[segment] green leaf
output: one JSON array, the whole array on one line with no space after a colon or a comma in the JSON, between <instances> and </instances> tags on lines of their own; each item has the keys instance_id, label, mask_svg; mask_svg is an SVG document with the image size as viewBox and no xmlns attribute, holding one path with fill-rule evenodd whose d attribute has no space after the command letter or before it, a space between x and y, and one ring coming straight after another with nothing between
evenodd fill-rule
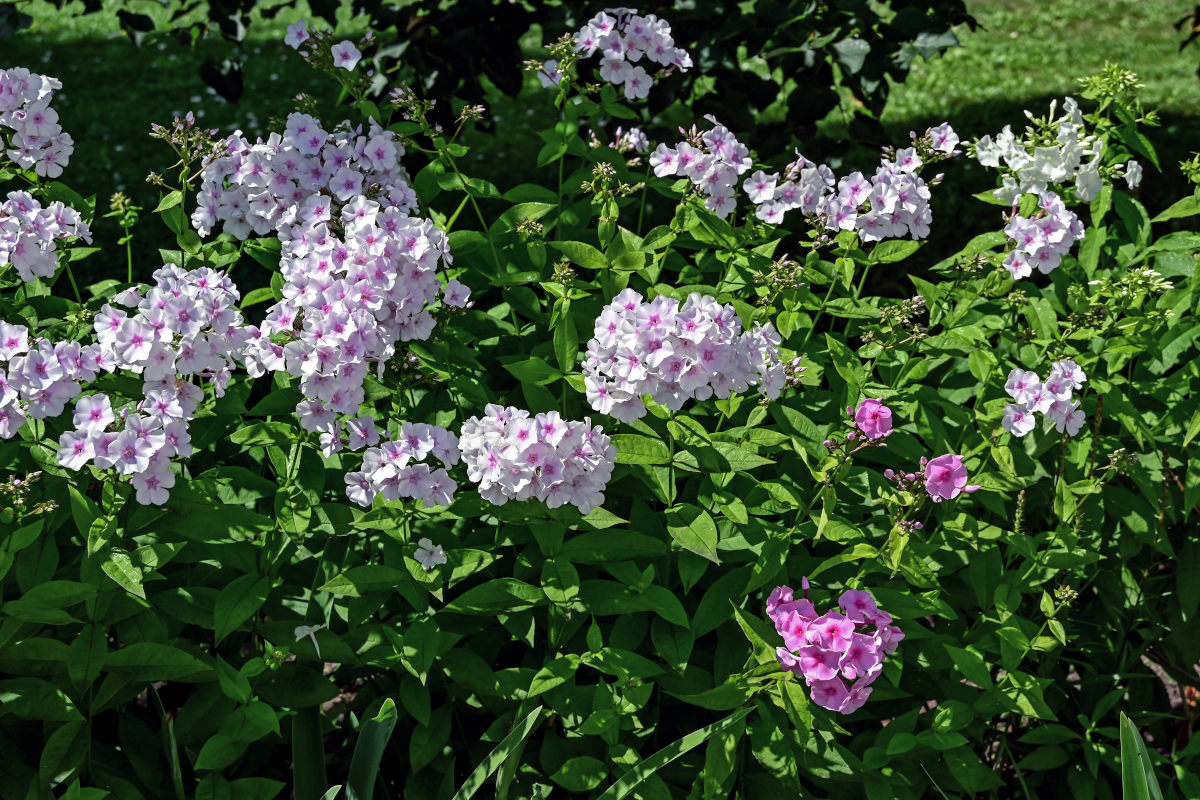
<instances>
[{"instance_id":1,"label":"green leaf","mask_svg":"<svg viewBox=\"0 0 1200 800\"><path fill-rule=\"evenodd\" d=\"M498 578L470 589L448 604L442 609L442 613L478 614L487 615L503 612L513 612L545 604L547 600L541 588L523 582L514 578Z\"/></svg>"},{"instance_id":2,"label":"green leaf","mask_svg":"<svg viewBox=\"0 0 1200 800\"><path fill-rule=\"evenodd\" d=\"M214 639L218 643L252 617L265 602L270 593L271 581L269 577L260 577L252 575L242 575L221 589L214 606Z\"/></svg>"},{"instance_id":3,"label":"green leaf","mask_svg":"<svg viewBox=\"0 0 1200 800\"><path fill-rule=\"evenodd\" d=\"M99 625L91 624L84 627L79 635L70 643L67 665L69 679L78 687L85 688L91 685L100 674L107 651L107 638L103 628Z\"/></svg>"},{"instance_id":4,"label":"green leaf","mask_svg":"<svg viewBox=\"0 0 1200 800\"><path fill-rule=\"evenodd\" d=\"M572 793L581 793L590 791L601 784L607 775L607 771L604 762L594 757L583 755L567 759L549 778Z\"/></svg>"},{"instance_id":5,"label":"green leaf","mask_svg":"<svg viewBox=\"0 0 1200 800\"><path fill-rule=\"evenodd\" d=\"M298 435L294 426L288 423L280 422L254 422L242 427L228 436L229 440L235 444L250 446L277 446L285 449L298 440Z\"/></svg>"},{"instance_id":6,"label":"green leaf","mask_svg":"<svg viewBox=\"0 0 1200 800\"><path fill-rule=\"evenodd\" d=\"M411 582L411 576L405 571L381 565L365 565L352 568L321 586L319 590L342 596L358 597L368 593L394 589L401 584Z\"/></svg>"},{"instance_id":7,"label":"green leaf","mask_svg":"<svg viewBox=\"0 0 1200 800\"><path fill-rule=\"evenodd\" d=\"M572 241L550 241L549 245L560 251L566 258L580 266L589 269L600 270L608 267L608 260L600 250L593 246L582 242Z\"/></svg>"},{"instance_id":8,"label":"green leaf","mask_svg":"<svg viewBox=\"0 0 1200 800\"><path fill-rule=\"evenodd\" d=\"M667 529L674 540L682 547L715 563L721 563L717 553L718 533L715 523L707 512L696 506L690 504L667 510L666 515Z\"/></svg>"},{"instance_id":9,"label":"green leaf","mask_svg":"<svg viewBox=\"0 0 1200 800\"><path fill-rule=\"evenodd\" d=\"M123 551L114 549L109 552L101 563L101 568L112 580L135 596L145 599L145 594L142 584L142 571L132 563L130 555Z\"/></svg>"},{"instance_id":10,"label":"green leaf","mask_svg":"<svg viewBox=\"0 0 1200 800\"><path fill-rule=\"evenodd\" d=\"M103 666L104 672L118 672L130 680L141 681L195 680L206 675L213 669L194 655L169 645L149 642L138 642L109 653Z\"/></svg>"},{"instance_id":11,"label":"green leaf","mask_svg":"<svg viewBox=\"0 0 1200 800\"><path fill-rule=\"evenodd\" d=\"M539 706L523 718L511 731L471 773L463 783L455 794L452 800L469 800L495 771L511 757L515 756L538 724L543 714L543 707Z\"/></svg>"},{"instance_id":12,"label":"green leaf","mask_svg":"<svg viewBox=\"0 0 1200 800\"><path fill-rule=\"evenodd\" d=\"M325 754L323 736L321 729L321 711L319 706L311 706L297 710L292 722L292 754L294 793L295 800L320 800L327 792L328 787L325 768Z\"/></svg>"},{"instance_id":13,"label":"green leaf","mask_svg":"<svg viewBox=\"0 0 1200 800\"><path fill-rule=\"evenodd\" d=\"M540 386L545 385L561 378L563 373L542 358L536 357L529 357L510 363L504 364L504 368L521 382Z\"/></svg>"},{"instance_id":14,"label":"green leaf","mask_svg":"<svg viewBox=\"0 0 1200 800\"><path fill-rule=\"evenodd\" d=\"M856 389L861 388L864 372L862 365L858 359L846 345L827 333L826 338L829 354L838 373L846 382Z\"/></svg>"},{"instance_id":15,"label":"green leaf","mask_svg":"<svg viewBox=\"0 0 1200 800\"><path fill-rule=\"evenodd\" d=\"M923 244L923 242L907 240L890 240L881 242L874 247L870 254L871 263L890 263L900 261L915 253Z\"/></svg>"},{"instance_id":16,"label":"green leaf","mask_svg":"<svg viewBox=\"0 0 1200 800\"><path fill-rule=\"evenodd\" d=\"M1187 431L1182 442L1182 447L1186 447L1200 432L1200 406L1194 413L1188 426Z\"/></svg>"},{"instance_id":17,"label":"green leaf","mask_svg":"<svg viewBox=\"0 0 1200 800\"><path fill-rule=\"evenodd\" d=\"M615 434L611 437L613 445L617 448L617 462L620 463L658 465L670 463L670 454L666 445L660 441L646 436L635 434Z\"/></svg>"},{"instance_id":18,"label":"green leaf","mask_svg":"<svg viewBox=\"0 0 1200 800\"><path fill-rule=\"evenodd\" d=\"M693 731L659 751L630 770L600 796L599 800L622 800L628 796L648 778L663 767L704 742L712 736L728 730L750 714L753 708L749 707L738 710L721 720Z\"/></svg>"},{"instance_id":19,"label":"green leaf","mask_svg":"<svg viewBox=\"0 0 1200 800\"><path fill-rule=\"evenodd\" d=\"M1120 718L1120 749L1121 775L1124 800L1163 800L1163 795L1154 772L1143 738L1126 714L1121 711Z\"/></svg>"},{"instance_id":20,"label":"green leaf","mask_svg":"<svg viewBox=\"0 0 1200 800\"><path fill-rule=\"evenodd\" d=\"M351 762L349 775L346 786L346 800L372 800L376 781L384 752L396 725L399 716L392 698L385 698L379 711L375 716L363 724L360 729Z\"/></svg>"},{"instance_id":21,"label":"green leaf","mask_svg":"<svg viewBox=\"0 0 1200 800\"><path fill-rule=\"evenodd\" d=\"M1194 195L1177 201L1170 206L1151 220L1152 223L1166 221L1173 219L1188 217L1200 214L1200 196Z\"/></svg>"},{"instance_id":22,"label":"green leaf","mask_svg":"<svg viewBox=\"0 0 1200 800\"><path fill-rule=\"evenodd\" d=\"M183 193L179 190L175 190L168 193L160 200L153 213L160 213L178 205L183 202Z\"/></svg>"}]
</instances>

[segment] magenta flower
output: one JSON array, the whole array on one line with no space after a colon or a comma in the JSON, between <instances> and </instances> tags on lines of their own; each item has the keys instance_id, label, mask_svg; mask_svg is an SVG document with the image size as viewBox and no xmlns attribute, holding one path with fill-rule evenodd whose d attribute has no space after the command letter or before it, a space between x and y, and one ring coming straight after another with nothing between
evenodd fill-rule
<instances>
[{"instance_id":1,"label":"magenta flower","mask_svg":"<svg viewBox=\"0 0 1200 800\"><path fill-rule=\"evenodd\" d=\"M892 429L892 412L888 407L882 404L880 400L868 398L861 402L854 416L857 427L868 437L872 439L885 438Z\"/></svg>"},{"instance_id":2,"label":"magenta flower","mask_svg":"<svg viewBox=\"0 0 1200 800\"><path fill-rule=\"evenodd\" d=\"M812 699L817 704L840 713L851 713L861 707L871 692L870 686L881 673L885 656L893 652L905 634L892 625L892 617L879 609L868 591L847 589L837 602L845 614L832 609L819 616L807 597L795 600L790 587L780 586L772 592L767 602L767 612L785 643L775 651L781 668L804 678L811 690ZM808 586L805 580L803 586L807 596Z\"/></svg>"},{"instance_id":3,"label":"magenta flower","mask_svg":"<svg viewBox=\"0 0 1200 800\"><path fill-rule=\"evenodd\" d=\"M952 499L964 492L973 492L979 489L979 485L967 485L968 474L960 455L948 454L929 460L925 465L925 487L934 502L940 502L944 499Z\"/></svg>"}]
</instances>

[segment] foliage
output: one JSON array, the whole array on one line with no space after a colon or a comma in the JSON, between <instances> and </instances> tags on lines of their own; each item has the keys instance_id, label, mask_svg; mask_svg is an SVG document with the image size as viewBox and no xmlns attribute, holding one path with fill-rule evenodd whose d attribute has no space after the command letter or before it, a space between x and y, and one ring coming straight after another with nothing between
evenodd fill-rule
<instances>
[{"instance_id":1,"label":"foliage","mask_svg":"<svg viewBox=\"0 0 1200 800\"><path fill-rule=\"evenodd\" d=\"M1132 157L1156 164L1137 104L1102 81L1092 84L1086 123L1105 137L1103 187L1087 204L1065 190L1087 231L1055 271L1016 281L999 266L1011 248L990 186L977 186L998 228L962 242L958 254L929 265L917 240L870 241L850 229L832 235L808 216L769 226L747 213L718 218L688 181L655 176L639 155L588 141L591 125L639 117L611 88L591 90L586 76L560 84L538 159L558 181L499 185L463 174L462 126L440 131L414 93L400 95L401 115L368 99L349 74L332 70L355 94L354 112L387 125L428 161L411 179L423 210L448 236L453 276L473 289L473 308L441 308L431 337L409 343L366 386L363 409L396 436L405 420L456 429L490 402L602 423L618 454L603 506L587 513L528 500L492 505L474 492L461 467L449 506L378 499L367 510L347 502L345 476L361 462L296 424L302 385L284 372L207 388L190 425L194 454L172 467L175 482L165 506L139 504L129 479L91 466L68 471L55 455L70 413L33 420L0 445L0 468L11 475L0 516L0 758L7 767L0 797L244 797L370 795L372 782L404 797L709 797L813 794L878 798L973 795L1112 797L1129 760L1122 708L1136 714L1156 747L1138 753L1139 764L1170 761L1164 797L1195 796L1199 750L1184 709L1164 711L1167 680L1197 686L1200 545L1190 516L1200 503L1197 234L1163 226L1200 215L1200 194L1159 209L1114 185L1113 171ZM581 371L593 320L625 288L682 301L694 290L732 304L743 324L773 322L786 360L801 355L808 371L776 400L741 392L672 410L647 397L647 416L621 423L590 408ZM906 634L861 711L840 717L811 701L807 686L780 666L764 606L770 590L808 577L820 608L844 589L867 589ZM178 243L158 256L184 269L257 270L239 303L247 317L284 295L276 236L200 236L189 226L203 146L178 152L155 213ZM82 279L92 247L61 247L54 277L28 282L4 271L0 318L55 341L91 340L93 319L129 282ZM1005 376L1069 358L1086 371L1083 429L1073 438L1042 425L1021 439L1004 431ZM978 491L935 504L917 481L899 489L885 476L942 454L959 454ZM844 409L876 397L892 409L893 433L867 449L853 446ZM96 202L29 170L10 170L45 202L60 199L94 219ZM87 385L131 409L144 395L137 376L112 372ZM869 272L906 276L922 300L865 293ZM426 567L424 538L444 548L445 565Z\"/></svg>"}]
</instances>

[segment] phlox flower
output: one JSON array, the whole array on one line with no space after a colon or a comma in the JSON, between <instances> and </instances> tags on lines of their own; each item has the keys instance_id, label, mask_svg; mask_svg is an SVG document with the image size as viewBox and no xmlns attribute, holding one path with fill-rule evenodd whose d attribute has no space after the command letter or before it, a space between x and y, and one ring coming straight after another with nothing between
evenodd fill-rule
<instances>
[{"instance_id":1,"label":"phlox flower","mask_svg":"<svg viewBox=\"0 0 1200 800\"><path fill-rule=\"evenodd\" d=\"M1032 410L1024 404L1009 404L1005 408L1002 424L1005 430L1018 437L1022 437L1034 429L1036 425L1036 418Z\"/></svg>"},{"instance_id":2,"label":"phlox flower","mask_svg":"<svg viewBox=\"0 0 1200 800\"><path fill-rule=\"evenodd\" d=\"M288 25L284 41L286 45L294 49L298 49L304 42L308 41L311 35L306 20L300 20Z\"/></svg>"},{"instance_id":3,"label":"phlox flower","mask_svg":"<svg viewBox=\"0 0 1200 800\"><path fill-rule=\"evenodd\" d=\"M353 71L359 62L362 56L361 52L357 49L353 43L347 40L339 43L331 48L331 54L333 58L335 66L340 67L348 71Z\"/></svg>"},{"instance_id":4,"label":"phlox flower","mask_svg":"<svg viewBox=\"0 0 1200 800\"><path fill-rule=\"evenodd\" d=\"M964 492L974 492L981 487L968 484L967 470L960 456L953 454L947 454L927 461L925 465L925 488L935 503L954 498Z\"/></svg>"},{"instance_id":5,"label":"phlox flower","mask_svg":"<svg viewBox=\"0 0 1200 800\"><path fill-rule=\"evenodd\" d=\"M854 417L856 426L868 437L872 439L879 439L887 436L892 431L892 411L879 400L867 398L863 400L856 411Z\"/></svg>"},{"instance_id":6,"label":"phlox flower","mask_svg":"<svg viewBox=\"0 0 1200 800\"><path fill-rule=\"evenodd\" d=\"M426 571L430 571L439 565L447 563L447 558L441 545L435 545L429 538L425 537L418 540L418 547L414 554L414 557Z\"/></svg>"}]
</instances>

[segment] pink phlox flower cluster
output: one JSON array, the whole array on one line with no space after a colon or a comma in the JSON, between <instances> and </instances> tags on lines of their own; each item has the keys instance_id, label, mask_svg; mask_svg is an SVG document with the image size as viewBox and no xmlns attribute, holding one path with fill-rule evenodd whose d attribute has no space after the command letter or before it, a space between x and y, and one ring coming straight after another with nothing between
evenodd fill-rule
<instances>
[{"instance_id":1,"label":"pink phlox flower cluster","mask_svg":"<svg viewBox=\"0 0 1200 800\"><path fill-rule=\"evenodd\" d=\"M793 599L793 589L785 586L777 587L768 598L766 611L785 643L775 651L781 668L805 679L815 703L837 713L849 714L861 708L871 693L873 683L882 672L885 657L894 652L905 634L893 624L893 617L879 609L870 593L864 590L846 590L839 599L838 607L819 614L807 596L807 582L805 582L805 598Z\"/></svg>"},{"instance_id":2,"label":"pink phlox flower cluster","mask_svg":"<svg viewBox=\"0 0 1200 800\"><path fill-rule=\"evenodd\" d=\"M750 169L753 163L747 147L736 139L730 130L709 115L705 118L713 123L713 127L699 136L699 147L685 140L672 149L661 143L650 156L649 163L657 177L679 176L688 178L705 199L705 206L721 219L729 216L736 208L735 192L738 177Z\"/></svg>"},{"instance_id":3,"label":"pink phlox flower cluster","mask_svg":"<svg viewBox=\"0 0 1200 800\"><path fill-rule=\"evenodd\" d=\"M55 342L39 337L31 341L26 326L0 321L0 439L12 438L28 419L40 419L54 417L62 413L67 403L82 392L82 384L94 380L98 372L112 370L112 365L97 345L82 345L77 342Z\"/></svg>"},{"instance_id":4,"label":"pink phlox flower cluster","mask_svg":"<svg viewBox=\"0 0 1200 800\"><path fill-rule=\"evenodd\" d=\"M62 87L57 79L34 73L20 66L0 71L0 127L7 142L6 152L10 159L23 169L33 168L37 175L52 178L59 177L73 152L74 143L71 136L63 131L58 122L58 114L51 106L54 92Z\"/></svg>"},{"instance_id":5,"label":"pink phlox flower cluster","mask_svg":"<svg viewBox=\"0 0 1200 800\"><path fill-rule=\"evenodd\" d=\"M1054 143L1048 143L1031 127L1020 137L1008 126L994 136L984 136L975 143L977 160L983 165L1004 170L1002 186L993 192L997 198L1007 203L1013 203L1025 193L1041 194L1051 186L1073 183L1079 200L1089 202L1099 194L1103 184L1100 172L1100 161L1104 146L1103 138L1086 130L1085 120L1074 98L1066 97L1062 103L1063 115L1055 119L1057 100L1052 101L1045 124L1055 129ZM1131 160L1134 169L1126 168L1125 177L1131 189L1141 181L1141 167ZM1033 120L1032 114L1026 110L1026 116Z\"/></svg>"},{"instance_id":6,"label":"pink phlox flower cluster","mask_svg":"<svg viewBox=\"0 0 1200 800\"><path fill-rule=\"evenodd\" d=\"M1036 427L1036 414L1041 413L1050 419L1058 432L1074 437L1084 425L1085 415L1078 400L1073 400L1073 391L1080 389L1087 378L1082 369L1071 359L1053 362L1048 378L1043 382L1035 372L1016 368L1011 371L1005 385L1005 390L1016 402L1005 407L1002 425L1006 431L1017 437L1023 437Z\"/></svg>"},{"instance_id":7,"label":"pink phlox flower cluster","mask_svg":"<svg viewBox=\"0 0 1200 800\"><path fill-rule=\"evenodd\" d=\"M459 440L453 433L440 426L423 423L404 422L397 436L365 451L361 469L345 475L347 497L361 506L369 506L377 496L389 501L411 498L422 500L426 505L449 506L458 485L444 469L459 462ZM361 441L374 444L380 441L372 419L351 420L352 438L359 434ZM433 469L423 460L432 454L445 466Z\"/></svg>"},{"instance_id":8,"label":"pink phlox flower cluster","mask_svg":"<svg viewBox=\"0 0 1200 800\"><path fill-rule=\"evenodd\" d=\"M381 376L386 361L394 355L397 342L427 339L436 323L429 309L441 291L446 305L467 306L470 290L458 281L449 281L443 289L436 273L439 265L452 263L445 234L428 219L409 217L396 207L381 209L377 202L360 197L341 207L340 219L344 232L340 237L329 230L329 207L316 212L313 207L325 201L315 194L305 205L306 220L281 229L282 300L270 307L261 326L261 334L248 341L245 353L247 371L252 378L270 372L285 371L300 380L300 389L305 398L296 408L303 428L323 433L322 446L327 455L342 448L338 415L354 415L366 397L363 383L373 363Z\"/></svg>"},{"instance_id":9,"label":"pink phlox flower cluster","mask_svg":"<svg viewBox=\"0 0 1200 800\"><path fill-rule=\"evenodd\" d=\"M625 289L598 316L583 366L587 400L594 410L628 422L646 415L642 394L651 394L656 402L676 411L690 399L703 401L712 396L723 398L757 384L760 393L772 399L779 397L786 380L786 366L780 356L780 336L770 323L744 332L734 307L693 291L683 304L662 294L648 303L633 289Z\"/></svg>"},{"instance_id":10,"label":"pink phlox flower cluster","mask_svg":"<svg viewBox=\"0 0 1200 800\"><path fill-rule=\"evenodd\" d=\"M797 157L781 174L756 171L747 178L742 188L756 208L756 216L766 222L777 225L789 211L797 210L806 215L817 215L823 228L831 231L856 230L864 242L907 236L917 240L928 236L932 217L929 187L918 174L923 163L916 146L895 151L894 158L884 157L872 178L855 171L839 180L828 166L811 162L797 152ZM925 135L935 151L953 155L960 139L947 122L928 130Z\"/></svg>"},{"instance_id":11,"label":"pink phlox flower cluster","mask_svg":"<svg viewBox=\"0 0 1200 800\"><path fill-rule=\"evenodd\" d=\"M307 114L295 113L288 116L284 133L272 132L265 143L261 138L251 145L238 131L227 139L226 154L205 166L192 224L202 236L207 236L218 222L239 241L253 235L262 236L292 225L327 221L340 205L369 194L384 207L394 207L407 214L417 208L417 197L399 160L406 151L395 135L372 120L365 132L344 122L330 133L324 130L319 120Z\"/></svg>"},{"instance_id":12,"label":"pink phlox flower cluster","mask_svg":"<svg viewBox=\"0 0 1200 800\"><path fill-rule=\"evenodd\" d=\"M532 415L524 409L488 404L484 418L472 417L463 423L459 443L469 480L478 484L480 495L497 506L510 500L537 499L552 509L570 503L585 514L603 504L603 491L611 476L616 456L616 448L600 426L592 426L589 418L579 421L564 420L556 411Z\"/></svg>"},{"instance_id":13,"label":"pink phlox flower cluster","mask_svg":"<svg viewBox=\"0 0 1200 800\"><path fill-rule=\"evenodd\" d=\"M56 200L45 207L28 193L23 191L12 191L0 206L0 268L11 263L24 282L32 282L39 277L52 278L57 268L56 242L76 237L91 243L91 232L78 211Z\"/></svg>"},{"instance_id":14,"label":"pink phlox flower cluster","mask_svg":"<svg viewBox=\"0 0 1200 800\"><path fill-rule=\"evenodd\" d=\"M575 34L576 49L585 59L599 52L601 60L599 72L601 79L611 84L622 86L627 100L642 99L647 97L654 78L639 62L644 55L648 63L656 64L668 71L677 68L685 72L693 66L691 56L686 50L675 46L669 23L652 14L642 15L631 9L615 8L599 12ZM556 85L557 62L546 62L547 75L543 80L543 85Z\"/></svg>"},{"instance_id":15,"label":"pink phlox flower cluster","mask_svg":"<svg viewBox=\"0 0 1200 800\"><path fill-rule=\"evenodd\" d=\"M1015 243L1014 249L1009 252L1002 263L1015 280L1028 277L1035 266L1042 274L1048 274L1060 265L1063 256L1085 232L1084 226L1075 213L1068 209L1058 196L1048 191L1041 191L1039 195L1039 210L1035 216L1027 218L1015 213L1003 230L1005 235Z\"/></svg>"}]
</instances>

